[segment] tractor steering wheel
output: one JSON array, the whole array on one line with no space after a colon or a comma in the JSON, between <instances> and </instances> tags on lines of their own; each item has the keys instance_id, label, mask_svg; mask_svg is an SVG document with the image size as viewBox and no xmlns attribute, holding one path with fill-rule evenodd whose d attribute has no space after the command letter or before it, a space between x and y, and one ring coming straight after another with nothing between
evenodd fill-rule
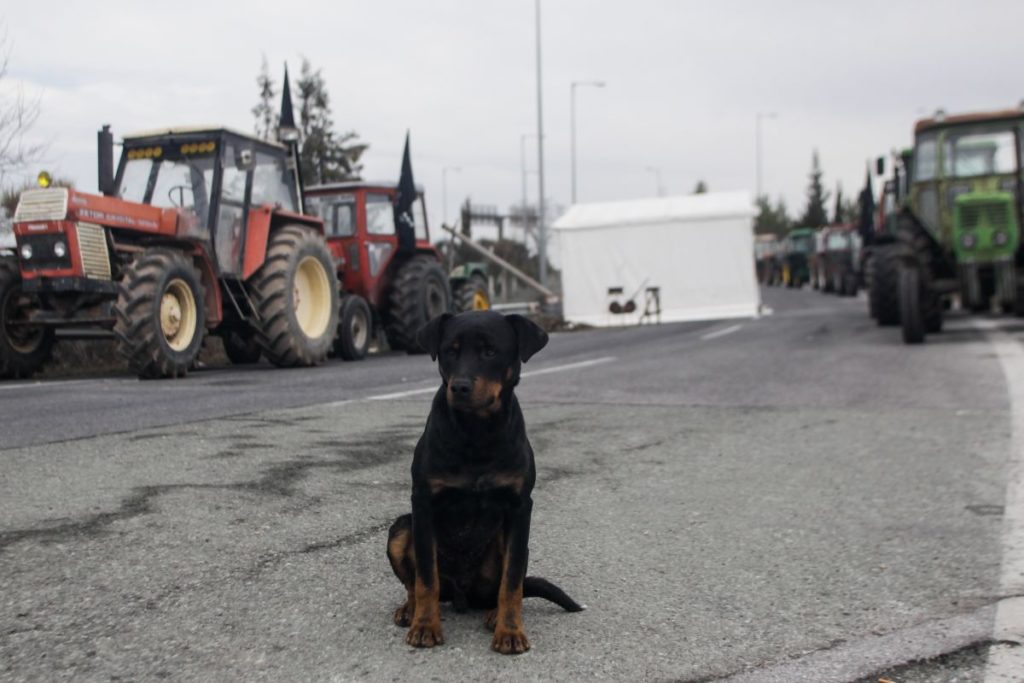
<instances>
[{"instance_id":1,"label":"tractor steering wheel","mask_svg":"<svg viewBox=\"0 0 1024 683\"><path fill-rule=\"evenodd\" d=\"M178 208L185 208L184 199L184 194L186 191L192 194L194 189L188 185L175 185L168 189L168 198L172 205ZM177 191L179 201L175 201L174 193Z\"/></svg>"}]
</instances>

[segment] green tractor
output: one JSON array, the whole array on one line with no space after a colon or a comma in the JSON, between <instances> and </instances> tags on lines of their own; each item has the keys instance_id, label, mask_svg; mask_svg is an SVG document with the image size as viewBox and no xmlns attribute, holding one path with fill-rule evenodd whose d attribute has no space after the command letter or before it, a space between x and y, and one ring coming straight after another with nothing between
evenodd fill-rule
<instances>
[{"instance_id":1,"label":"green tractor","mask_svg":"<svg viewBox=\"0 0 1024 683\"><path fill-rule=\"evenodd\" d=\"M780 255L782 282L788 287L800 287L811 280L811 261L815 252L816 230L812 228L797 228L790 231L783 240Z\"/></svg>"},{"instance_id":2,"label":"green tractor","mask_svg":"<svg viewBox=\"0 0 1024 683\"><path fill-rule=\"evenodd\" d=\"M903 162L907 189L889 229L876 242L873 259L872 298L880 322L899 320L905 344L923 343L927 333L941 332L944 311L958 295L963 308L975 312L989 311L995 302L1003 312L1024 313L1024 253L1020 250L1021 144L1024 131L1024 109L950 116L940 113L916 123L913 154ZM882 173L885 164L880 158L877 170Z\"/></svg>"}]
</instances>

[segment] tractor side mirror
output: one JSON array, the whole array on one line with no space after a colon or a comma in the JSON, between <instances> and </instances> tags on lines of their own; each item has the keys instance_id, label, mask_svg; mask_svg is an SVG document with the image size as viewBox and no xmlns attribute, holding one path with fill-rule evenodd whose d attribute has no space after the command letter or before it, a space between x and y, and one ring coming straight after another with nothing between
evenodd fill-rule
<instances>
[{"instance_id":1,"label":"tractor side mirror","mask_svg":"<svg viewBox=\"0 0 1024 683\"><path fill-rule=\"evenodd\" d=\"M879 156L876 161L876 174L879 176L883 176L885 172L885 159L883 156Z\"/></svg>"},{"instance_id":2,"label":"tractor side mirror","mask_svg":"<svg viewBox=\"0 0 1024 683\"><path fill-rule=\"evenodd\" d=\"M253 169L255 165L255 157L253 151L250 149L242 149L237 152L235 159L235 166L240 171L247 172Z\"/></svg>"}]
</instances>

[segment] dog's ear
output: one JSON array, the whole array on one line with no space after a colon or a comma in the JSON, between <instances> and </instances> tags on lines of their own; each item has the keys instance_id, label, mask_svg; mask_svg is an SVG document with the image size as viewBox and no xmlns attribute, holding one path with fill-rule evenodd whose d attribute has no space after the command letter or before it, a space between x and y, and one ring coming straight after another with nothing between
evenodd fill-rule
<instances>
[{"instance_id":1,"label":"dog's ear","mask_svg":"<svg viewBox=\"0 0 1024 683\"><path fill-rule=\"evenodd\" d=\"M446 312L432 319L417 331L415 338L417 343L426 351L430 354L432 360L436 360L439 354L439 347L444 323L453 316Z\"/></svg>"},{"instance_id":2,"label":"dog's ear","mask_svg":"<svg viewBox=\"0 0 1024 683\"><path fill-rule=\"evenodd\" d=\"M546 345L549 338L547 333L537 324L525 317L517 314L510 314L505 317L515 331L518 341L519 355L522 362L526 362Z\"/></svg>"}]
</instances>

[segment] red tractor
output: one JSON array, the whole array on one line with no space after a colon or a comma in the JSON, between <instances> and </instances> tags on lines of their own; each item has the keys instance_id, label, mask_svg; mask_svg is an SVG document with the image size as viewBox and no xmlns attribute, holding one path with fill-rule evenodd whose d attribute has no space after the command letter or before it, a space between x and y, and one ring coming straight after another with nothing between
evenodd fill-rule
<instances>
[{"instance_id":1,"label":"red tractor","mask_svg":"<svg viewBox=\"0 0 1024 683\"><path fill-rule=\"evenodd\" d=\"M107 126L99 134L101 196L56 187L23 192L14 217L16 256L0 257L0 377L28 377L47 361L58 329L68 332L91 328L110 331L134 372L141 378L183 377L199 354L205 332L219 334L233 362L253 362L261 356L280 367L309 366L323 362L334 340L339 310L337 267L326 242L322 220L303 215L293 153L284 146L221 128L174 128L126 136L116 176L113 172L113 138Z\"/></svg>"},{"instance_id":2,"label":"red tractor","mask_svg":"<svg viewBox=\"0 0 1024 683\"><path fill-rule=\"evenodd\" d=\"M412 210L414 229L404 237L396 225L394 210L397 190L395 184L352 181L305 187L306 211L323 219L329 247L339 263L338 277L343 291L339 328L335 345L336 354L347 360L359 359L365 355L374 331L382 330L391 348L415 353L419 350L414 333L431 318L450 309L461 310L489 308L488 282L482 268L473 264L461 267L450 278L444 271L440 255L430 242L422 191L418 188Z\"/></svg>"}]
</instances>

